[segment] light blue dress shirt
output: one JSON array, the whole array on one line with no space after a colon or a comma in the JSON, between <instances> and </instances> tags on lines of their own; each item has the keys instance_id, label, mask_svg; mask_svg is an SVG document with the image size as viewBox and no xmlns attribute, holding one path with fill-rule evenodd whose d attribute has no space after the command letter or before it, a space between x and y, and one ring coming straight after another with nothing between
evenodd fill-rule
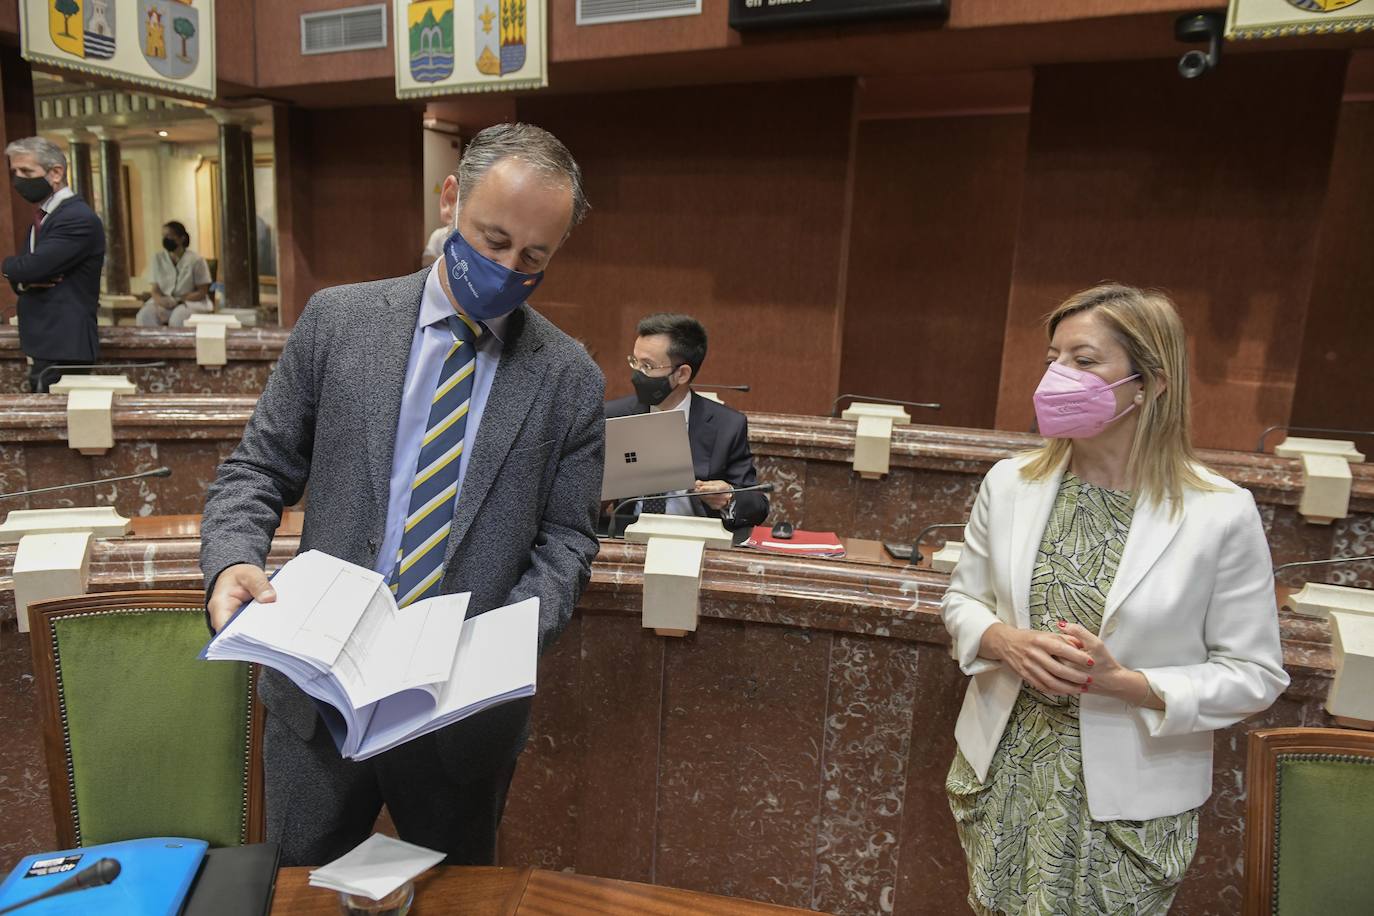
<instances>
[{"instance_id":1,"label":"light blue dress shirt","mask_svg":"<svg viewBox=\"0 0 1374 916\"><path fill-rule=\"evenodd\" d=\"M373 569L387 576L398 561L405 519L409 511L409 496L432 401L444 359L454 338L447 326L447 319L455 314L455 309L442 287L437 270L443 264L441 259L430 272L425 284L418 318L409 353L395 442L385 534ZM486 329L478 341L473 386L459 468L459 502L462 498L462 487L502 351L508 316L484 322Z\"/></svg>"}]
</instances>

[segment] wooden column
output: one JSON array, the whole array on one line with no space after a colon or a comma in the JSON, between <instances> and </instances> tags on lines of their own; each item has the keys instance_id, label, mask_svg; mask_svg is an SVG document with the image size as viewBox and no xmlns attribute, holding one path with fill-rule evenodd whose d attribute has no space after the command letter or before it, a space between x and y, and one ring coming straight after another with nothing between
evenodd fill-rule
<instances>
[{"instance_id":1,"label":"wooden column","mask_svg":"<svg viewBox=\"0 0 1374 916\"><path fill-rule=\"evenodd\" d=\"M68 174L68 181L73 190L89 204L94 201L94 184L92 162L92 142L96 138L86 130L73 130L67 133L69 139L67 152L69 165Z\"/></svg>"},{"instance_id":2,"label":"wooden column","mask_svg":"<svg viewBox=\"0 0 1374 916\"><path fill-rule=\"evenodd\" d=\"M34 135L36 131L32 74L29 63L22 59L17 48L0 45L0 103L3 107L0 117L0 148L13 141ZM16 192L7 177L0 185L0 256L17 255L26 243L26 234L31 224L33 207ZM6 322L15 312L16 297L7 283L0 283L0 322Z\"/></svg>"},{"instance_id":3,"label":"wooden column","mask_svg":"<svg viewBox=\"0 0 1374 916\"><path fill-rule=\"evenodd\" d=\"M129 263L124 181L120 143L117 135L107 128L99 128L92 131L99 139L99 156L101 179L100 217L103 223L106 237L106 249L103 272L105 292L117 295L127 295L130 291Z\"/></svg>"},{"instance_id":4,"label":"wooden column","mask_svg":"<svg viewBox=\"0 0 1374 916\"><path fill-rule=\"evenodd\" d=\"M245 177L247 248L250 266L249 273L251 296L250 302L256 307L260 301L260 277L261 269L258 253L256 193L254 178L254 162L253 139L251 125L244 125L242 132Z\"/></svg>"},{"instance_id":5,"label":"wooden column","mask_svg":"<svg viewBox=\"0 0 1374 916\"><path fill-rule=\"evenodd\" d=\"M221 202L220 250L218 279L224 286L224 306L235 308L257 308L255 264L254 214L251 208L251 120L237 111L210 108L209 113L219 124L220 192Z\"/></svg>"}]
</instances>

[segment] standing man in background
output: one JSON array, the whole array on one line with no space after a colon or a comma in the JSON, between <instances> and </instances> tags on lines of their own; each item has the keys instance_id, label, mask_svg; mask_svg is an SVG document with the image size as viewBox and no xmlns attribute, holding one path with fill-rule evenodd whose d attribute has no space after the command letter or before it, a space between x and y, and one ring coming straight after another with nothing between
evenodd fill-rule
<instances>
[{"instance_id":1,"label":"standing man in background","mask_svg":"<svg viewBox=\"0 0 1374 916\"><path fill-rule=\"evenodd\" d=\"M209 489L203 522L201 559L212 629L219 630L243 601L276 599L262 567L283 509L310 491L300 551L316 549L386 575L401 607L438 594L470 592L469 617L534 596L540 601L539 649L546 650L563 631L590 576L604 453L603 376L584 348L525 304L561 244L588 209L578 165L558 138L530 124L502 124L478 133L441 191L456 218L438 263L411 276L325 289L310 298L239 444ZM508 702L362 762L344 761L311 699L283 675L264 669L260 694L267 709L264 757L267 838L281 844L282 865L322 865L368 837L384 802L403 840L446 852L448 864L491 864L507 790L528 732L530 701Z\"/></svg>"},{"instance_id":2,"label":"standing man in background","mask_svg":"<svg viewBox=\"0 0 1374 916\"><path fill-rule=\"evenodd\" d=\"M53 365L91 364L98 358L97 311L105 249L104 227L97 214L68 186L66 156L58 146L39 136L11 142L5 149L14 188L26 200L35 205L32 229L25 234L20 253L4 260L2 272L18 296L19 333L22 351L32 360L29 375L29 390L42 394L58 376L44 370Z\"/></svg>"}]
</instances>

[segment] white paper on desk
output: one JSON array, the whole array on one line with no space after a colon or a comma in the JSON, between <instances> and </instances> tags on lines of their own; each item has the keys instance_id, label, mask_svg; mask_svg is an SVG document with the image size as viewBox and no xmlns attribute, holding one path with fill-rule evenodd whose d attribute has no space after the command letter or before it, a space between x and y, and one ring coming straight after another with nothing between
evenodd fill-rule
<instances>
[{"instance_id":1,"label":"white paper on desk","mask_svg":"<svg viewBox=\"0 0 1374 916\"><path fill-rule=\"evenodd\" d=\"M405 883L442 861L446 854L379 834L374 834L358 846L335 861L310 872L309 883L314 886L381 900Z\"/></svg>"}]
</instances>

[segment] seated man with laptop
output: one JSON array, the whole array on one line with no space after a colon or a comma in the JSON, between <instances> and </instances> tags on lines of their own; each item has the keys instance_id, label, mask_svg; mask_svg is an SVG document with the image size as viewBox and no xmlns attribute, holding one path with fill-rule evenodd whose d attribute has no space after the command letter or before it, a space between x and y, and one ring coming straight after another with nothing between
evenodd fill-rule
<instances>
[{"instance_id":1,"label":"seated man with laptop","mask_svg":"<svg viewBox=\"0 0 1374 916\"><path fill-rule=\"evenodd\" d=\"M607 445L606 500L641 494L650 497L625 508L616 518L616 535L640 512L718 517L729 531L745 534L765 520L770 509L764 492L732 493L720 492L758 484L747 436L747 420L743 414L691 391L707 352L707 336L702 324L688 315L658 314L641 319L629 364L636 394L606 403ZM690 457L674 453L674 442L681 442L673 428L656 428L669 420L624 422L616 419L675 412L684 417ZM668 484L656 489L645 475L659 469L666 473ZM620 496L611 492L620 477ZM646 488L635 492L631 480ZM676 458L678 478L671 476ZM690 479L683 479L690 461Z\"/></svg>"}]
</instances>

